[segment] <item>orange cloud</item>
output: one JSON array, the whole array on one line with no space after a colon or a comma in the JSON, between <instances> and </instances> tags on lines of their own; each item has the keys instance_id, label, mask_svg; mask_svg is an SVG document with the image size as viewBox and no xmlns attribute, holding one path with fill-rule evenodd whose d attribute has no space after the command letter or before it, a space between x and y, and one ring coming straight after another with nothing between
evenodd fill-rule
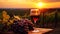
<instances>
[{"instance_id":1,"label":"orange cloud","mask_svg":"<svg viewBox=\"0 0 60 34\"><path fill-rule=\"evenodd\" d=\"M0 0L0 8L39 8L41 7L37 7L37 5L36 5L38 1L36 2L28 0L29 1L23 0L4 0L6 1ZM43 5L45 6L41 8L59 8L60 8L60 2L49 2L44 4L46 4L47 5Z\"/></svg>"}]
</instances>

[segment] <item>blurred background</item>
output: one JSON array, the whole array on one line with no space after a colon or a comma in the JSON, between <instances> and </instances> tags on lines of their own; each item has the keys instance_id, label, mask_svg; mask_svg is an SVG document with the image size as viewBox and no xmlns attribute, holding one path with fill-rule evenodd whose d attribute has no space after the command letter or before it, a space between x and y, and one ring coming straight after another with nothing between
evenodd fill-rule
<instances>
[{"instance_id":1,"label":"blurred background","mask_svg":"<svg viewBox=\"0 0 60 34\"><path fill-rule=\"evenodd\" d=\"M60 26L60 8L51 8L49 9L45 8L43 9L39 9L40 13L41 11L39 18L40 19L36 22L40 23L37 25L40 25L36 27L40 27L53 28L57 28L55 27L59 28ZM17 19L19 17L20 18L25 17L29 19L30 20L31 20L30 11L32 9L0 9L0 20L3 20L4 22L4 20L7 21L14 18L14 16L17 16ZM6 16L7 16L7 17L6 18ZM5 19L6 19L7 20L5 20ZM33 23L33 20L32 21Z\"/></svg>"}]
</instances>

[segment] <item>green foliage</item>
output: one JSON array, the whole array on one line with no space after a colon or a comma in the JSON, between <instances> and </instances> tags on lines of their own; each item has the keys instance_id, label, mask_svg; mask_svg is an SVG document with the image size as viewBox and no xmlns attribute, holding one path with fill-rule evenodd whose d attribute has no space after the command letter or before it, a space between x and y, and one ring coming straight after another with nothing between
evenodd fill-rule
<instances>
[{"instance_id":1,"label":"green foliage","mask_svg":"<svg viewBox=\"0 0 60 34\"><path fill-rule=\"evenodd\" d=\"M60 21L60 13L59 11L57 15L58 21L59 23Z\"/></svg>"},{"instance_id":2,"label":"green foliage","mask_svg":"<svg viewBox=\"0 0 60 34\"><path fill-rule=\"evenodd\" d=\"M4 18L2 17L2 13L0 13L0 19Z\"/></svg>"}]
</instances>

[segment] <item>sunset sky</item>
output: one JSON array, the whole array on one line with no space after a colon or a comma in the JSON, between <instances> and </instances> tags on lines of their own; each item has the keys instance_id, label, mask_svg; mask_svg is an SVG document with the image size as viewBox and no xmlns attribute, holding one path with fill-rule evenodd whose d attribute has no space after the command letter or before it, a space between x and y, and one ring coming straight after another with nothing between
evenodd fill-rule
<instances>
[{"instance_id":1,"label":"sunset sky","mask_svg":"<svg viewBox=\"0 0 60 34\"><path fill-rule=\"evenodd\" d=\"M0 0L0 8L60 8L60 0ZM43 5L41 6L39 5L38 7L38 3L40 3L41 1Z\"/></svg>"}]
</instances>

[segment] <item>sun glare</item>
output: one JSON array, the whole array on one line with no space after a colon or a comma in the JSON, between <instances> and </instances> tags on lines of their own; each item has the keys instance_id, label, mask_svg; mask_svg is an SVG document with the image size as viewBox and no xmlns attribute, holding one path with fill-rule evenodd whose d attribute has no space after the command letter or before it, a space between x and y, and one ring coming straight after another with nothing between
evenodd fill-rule
<instances>
[{"instance_id":1,"label":"sun glare","mask_svg":"<svg viewBox=\"0 0 60 34\"><path fill-rule=\"evenodd\" d=\"M41 2L38 2L37 5L38 8L44 8L45 7L45 3Z\"/></svg>"}]
</instances>

